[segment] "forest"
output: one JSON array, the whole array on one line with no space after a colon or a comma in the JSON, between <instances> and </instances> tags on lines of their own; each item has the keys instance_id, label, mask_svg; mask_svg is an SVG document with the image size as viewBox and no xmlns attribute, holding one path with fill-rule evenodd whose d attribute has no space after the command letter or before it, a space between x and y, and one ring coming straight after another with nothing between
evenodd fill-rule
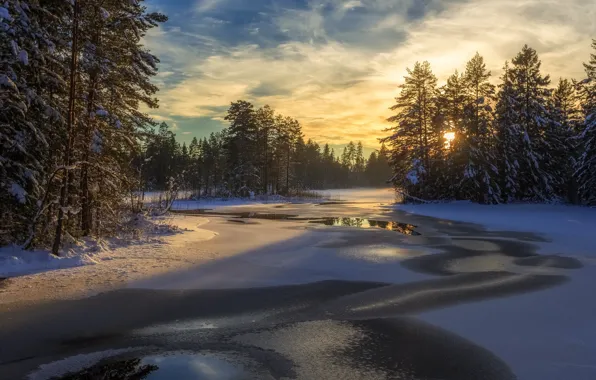
<instances>
[{"instance_id":1,"label":"forest","mask_svg":"<svg viewBox=\"0 0 596 380\"><path fill-rule=\"evenodd\" d=\"M298 120L276 114L267 106L257 109L245 100L232 103L226 117L230 126L201 140L195 138L188 146L179 144L166 124L158 125L147 113L158 106L157 86L151 82L158 70L159 59L143 46L143 39L149 30L168 20L164 14L148 12L142 1L101 0L73 1L54 0L28 2L9 0L0 6L0 144L0 245L18 243L25 247L50 246L56 255L65 241L72 242L84 236L109 236L121 228L123 221L142 208L141 193L150 190L176 191L191 190L194 197L215 196L246 196L252 193L288 194L301 189L362 185L381 186L391 177L385 147L365 160L361 143L351 143L338 155L327 145L322 148L312 140L305 140Z\"/></svg>"},{"instance_id":2,"label":"forest","mask_svg":"<svg viewBox=\"0 0 596 380\"><path fill-rule=\"evenodd\" d=\"M168 20L163 13L148 12L142 1L98 0L77 1L47 0L42 2L7 0L0 7L0 245L16 243L26 248L50 245L55 255L65 243L87 236L114 235L125 219L142 209L141 193L153 190L190 190L194 197L247 196L253 194L291 194L301 190L357 186L384 186L388 180L411 201L467 199L482 203L556 200L596 205L596 54L585 64L586 78L560 80L553 89L549 76L541 73L541 64L535 50L527 46L506 65L496 87L481 55L474 56L462 74L455 72L441 88L428 63L417 63L408 73L397 97L387 134L380 142L379 149L365 158L361 142L351 142L340 152L304 137L299 120L276 113L269 105L258 108L245 99L232 102L225 116L228 126L211 136L180 145L166 123L158 124L148 113L158 107L157 87L151 79L158 73L159 59L142 44L147 32Z\"/></svg>"},{"instance_id":3,"label":"forest","mask_svg":"<svg viewBox=\"0 0 596 380\"><path fill-rule=\"evenodd\" d=\"M338 155L327 143L322 147L311 139L305 140L298 120L277 114L268 105L257 109L249 102L240 100L231 104L226 117L230 125L221 131L199 140L195 136L188 146L177 142L175 136L166 123L162 123L156 132L148 139L142 153L134 163L141 177L139 192L157 190L167 191L173 188L190 191L194 198L216 196L221 197L238 196L245 197L251 194L273 194L290 195L303 190L370 186L374 187L387 186L392 174L387 160L388 152L384 145L365 160L362 143L349 142Z\"/></svg>"},{"instance_id":4,"label":"forest","mask_svg":"<svg viewBox=\"0 0 596 380\"><path fill-rule=\"evenodd\" d=\"M125 216L130 214L130 193L137 188L138 176L131 163L140 154L144 141L157 124L142 110L155 108L159 105L155 95L158 89L151 81L158 71L159 59L144 47L142 41L147 32L167 20L164 14L148 12L141 1L101 0L76 1L50 0L40 2L8 0L0 4L0 147L0 245L17 243L29 248L36 246L50 246L56 255L65 241L72 242L79 237L91 235L99 236L112 234L120 227Z\"/></svg>"},{"instance_id":5,"label":"forest","mask_svg":"<svg viewBox=\"0 0 596 380\"><path fill-rule=\"evenodd\" d=\"M535 50L526 45L511 61L505 63L502 74L496 86L491 82L491 73L487 70L483 57L477 54L467 63L463 73L455 72L442 87L438 87L437 80L428 62L417 62L408 74L392 109L395 113L388 121L394 125L387 129L388 136L381 140L389 146L394 185L411 201L448 200L468 200L489 204L521 201L540 202L557 201L592 205L596 203L596 54L592 53L589 62L584 64L587 77L577 79L560 79L553 87L549 76L541 72L541 62ZM596 50L596 40L591 46Z\"/></svg>"}]
</instances>

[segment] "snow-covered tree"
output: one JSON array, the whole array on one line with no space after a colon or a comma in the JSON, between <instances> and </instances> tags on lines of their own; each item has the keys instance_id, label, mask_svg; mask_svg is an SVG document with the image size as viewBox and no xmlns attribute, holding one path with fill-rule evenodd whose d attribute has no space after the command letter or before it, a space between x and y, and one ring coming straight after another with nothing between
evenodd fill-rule
<instances>
[{"instance_id":1,"label":"snow-covered tree","mask_svg":"<svg viewBox=\"0 0 596 380\"><path fill-rule=\"evenodd\" d=\"M512 65L505 70L498 106L499 118L499 131L503 146L500 159L504 161L502 165L505 181L504 186L505 196L526 200L551 200L555 195L553 174L548 172L546 161L546 152L554 142L549 140L547 132L552 123L548 107L551 91L548 87L550 80L548 75L544 76L540 73L541 63L535 50L526 45L512 61Z\"/></svg>"},{"instance_id":2,"label":"snow-covered tree","mask_svg":"<svg viewBox=\"0 0 596 380\"><path fill-rule=\"evenodd\" d=\"M437 77L432 73L429 62L417 62L413 69L407 69L408 76L405 77L405 83L400 86L401 92L396 99L396 104L390 108L397 113L387 120L395 125L386 130L392 134L380 141L389 145L390 152L390 161L394 174L393 181L396 186L401 187L417 196L426 196L437 189L433 189L434 159L441 143L441 132L435 129L433 122L437 112Z\"/></svg>"},{"instance_id":3,"label":"snow-covered tree","mask_svg":"<svg viewBox=\"0 0 596 380\"><path fill-rule=\"evenodd\" d=\"M495 203L500 201L500 188L498 184L498 170L495 164L495 140L493 131L494 121L494 112L492 107L495 103L495 87L489 81L491 74L486 68L483 57L477 53L467 64L464 76L465 92L466 90L464 113L461 132L464 142L460 146L456 135L455 146L459 148L465 158L461 160L463 164L463 181L458 184L468 195L468 199L472 199L482 203Z\"/></svg>"},{"instance_id":4,"label":"snow-covered tree","mask_svg":"<svg viewBox=\"0 0 596 380\"><path fill-rule=\"evenodd\" d=\"M44 199L51 196L49 168L54 164L53 153L60 148L62 129L64 121L61 97L64 93L65 85L63 80L64 66L59 54L64 44L61 34L63 24L60 18L54 15L68 10L68 4L52 1L47 1L44 8L37 2L7 0L0 4L0 151L0 212L2 216L0 223L0 242L22 240L31 234L31 228L39 219L47 204Z\"/></svg>"},{"instance_id":5,"label":"snow-covered tree","mask_svg":"<svg viewBox=\"0 0 596 380\"><path fill-rule=\"evenodd\" d=\"M226 133L226 148L228 155L228 164L231 169L230 177L229 181L231 189L230 190L235 194L246 196L252 191L256 191L259 185L259 172L257 160L257 139L258 127L255 115L254 105L246 101L241 100L231 104L225 119L231 123Z\"/></svg>"},{"instance_id":6,"label":"snow-covered tree","mask_svg":"<svg viewBox=\"0 0 596 380\"><path fill-rule=\"evenodd\" d=\"M573 82L566 79L561 79L554 91L549 105L552 122L545 131L545 139L549 144L545 152L545 168L552 175L554 191L557 196L575 203L577 202L577 185L573 174L576 162L578 147L576 135L582 120L577 93Z\"/></svg>"},{"instance_id":7,"label":"snow-covered tree","mask_svg":"<svg viewBox=\"0 0 596 380\"><path fill-rule=\"evenodd\" d=\"M580 153L577 165L576 175L579 186L579 193L583 202L592 205L596 204L596 53L592 53L589 62L584 64L587 78L580 82L580 93L582 100L582 108L585 116L581 131L579 135L580 145ZM592 48L596 51L596 39L592 44Z\"/></svg>"}]
</instances>

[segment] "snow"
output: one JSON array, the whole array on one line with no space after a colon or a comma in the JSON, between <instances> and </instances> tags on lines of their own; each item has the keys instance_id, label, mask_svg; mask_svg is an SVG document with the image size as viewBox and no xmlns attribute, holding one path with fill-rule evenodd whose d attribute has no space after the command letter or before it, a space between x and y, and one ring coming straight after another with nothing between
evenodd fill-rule
<instances>
[{"instance_id":1,"label":"snow","mask_svg":"<svg viewBox=\"0 0 596 380\"><path fill-rule=\"evenodd\" d=\"M28 65L29 63L28 53L24 50L21 50L18 55L18 58L21 63L25 65Z\"/></svg>"},{"instance_id":2,"label":"snow","mask_svg":"<svg viewBox=\"0 0 596 380\"><path fill-rule=\"evenodd\" d=\"M0 7L0 18L10 21L12 20L10 14L6 8L2 7Z\"/></svg>"},{"instance_id":3,"label":"snow","mask_svg":"<svg viewBox=\"0 0 596 380\"><path fill-rule=\"evenodd\" d=\"M325 227L304 230L304 222L260 220L254 224L230 223L224 218L212 217L204 228L216 232L219 237L202 245L203 249L216 249L219 255L218 259L199 266L130 284L131 288L158 289L219 289L242 288L302 284L326 280L371 281L376 282L401 283L431 278L431 276L412 272L401 266L402 260L422 254L420 248L413 245L417 237L401 235L397 238L405 241L386 242L379 238L385 233L395 238L394 232L380 230L376 231L362 231L370 240L370 245L362 246L354 246L344 242L354 235L354 230L341 227ZM330 229L334 231L330 234L326 232Z\"/></svg>"},{"instance_id":4,"label":"snow","mask_svg":"<svg viewBox=\"0 0 596 380\"><path fill-rule=\"evenodd\" d=\"M596 208L565 205L543 204L523 204L481 205L466 201L432 204L417 204L397 205L396 208L405 212L456 221L480 224L491 230L533 232L541 235L550 241L541 245L541 253L554 254L558 253L596 257L596 238L594 234L596 230Z\"/></svg>"},{"instance_id":5,"label":"snow","mask_svg":"<svg viewBox=\"0 0 596 380\"><path fill-rule=\"evenodd\" d=\"M17 246L7 246L0 248L0 277L9 277L52 270L95 264L96 262L93 258L93 254L89 254L80 252L68 252L65 256L61 257L52 255L47 251L27 251Z\"/></svg>"},{"instance_id":6,"label":"snow","mask_svg":"<svg viewBox=\"0 0 596 380\"><path fill-rule=\"evenodd\" d=\"M100 8L101 13L103 18L106 19L108 19L110 17L110 13L106 10L104 8Z\"/></svg>"},{"instance_id":7,"label":"snow","mask_svg":"<svg viewBox=\"0 0 596 380\"><path fill-rule=\"evenodd\" d=\"M414 185L418 184L419 182L416 171L411 171L407 174L406 178Z\"/></svg>"},{"instance_id":8,"label":"snow","mask_svg":"<svg viewBox=\"0 0 596 380\"><path fill-rule=\"evenodd\" d=\"M353 202L351 201L374 203L394 203L396 198L395 191L390 188L351 188L349 189L341 189L319 190L315 191L324 196L324 197L332 200Z\"/></svg>"},{"instance_id":9,"label":"snow","mask_svg":"<svg viewBox=\"0 0 596 380\"><path fill-rule=\"evenodd\" d=\"M53 255L47 250L37 250L31 251L22 249L19 245L0 247L0 277L11 277L50 271L98 264L103 260L111 260L113 252L117 247L124 247L140 243L150 243L158 241L157 237L172 234L180 230L178 226L174 226L167 220L157 217L149 219L143 216L132 222L137 231L136 237L122 236L104 241L100 240L86 239L70 245L58 256ZM141 239L148 236L146 240Z\"/></svg>"},{"instance_id":10,"label":"snow","mask_svg":"<svg viewBox=\"0 0 596 380\"><path fill-rule=\"evenodd\" d=\"M93 134L92 140L90 148L94 153L98 154L102 153L103 141L101 134L98 130L95 130Z\"/></svg>"},{"instance_id":11,"label":"snow","mask_svg":"<svg viewBox=\"0 0 596 380\"><path fill-rule=\"evenodd\" d=\"M547 290L509 297L455 306L424 313L418 316L426 321L446 329L470 340L491 351L507 363L520 380L557 380L561 379L590 380L596 378L596 330L594 321L596 317L596 303L591 302L596 274L596 267L590 266L573 273L572 280L565 284Z\"/></svg>"},{"instance_id":12,"label":"snow","mask_svg":"<svg viewBox=\"0 0 596 380\"><path fill-rule=\"evenodd\" d=\"M22 204L26 203L26 198L27 194L23 187L16 183L12 183L10 188L9 190L10 194L14 196L18 201L18 202Z\"/></svg>"},{"instance_id":13,"label":"snow","mask_svg":"<svg viewBox=\"0 0 596 380\"><path fill-rule=\"evenodd\" d=\"M99 109L95 111L95 114L98 116L103 117L107 117L109 115L108 111L107 111L103 109Z\"/></svg>"},{"instance_id":14,"label":"snow","mask_svg":"<svg viewBox=\"0 0 596 380\"><path fill-rule=\"evenodd\" d=\"M4 74L0 74L0 86L8 87L15 91L18 91L18 89L16 85L9 77Z\"/></svg>"},{"instance_id":15,"label":"snow","mask_svg":"<svg viewBox=\"0 0 596 380\"><path fill-rule=\"evenodd\" d=\"M270 201L262 201L243 198L207 198L199 200L178 200L173 202L172 210L191 210L230 206L259 205L268 204ZM271 203L280 203L279 199L272 198Z\"/></svg>"}]
</instances>

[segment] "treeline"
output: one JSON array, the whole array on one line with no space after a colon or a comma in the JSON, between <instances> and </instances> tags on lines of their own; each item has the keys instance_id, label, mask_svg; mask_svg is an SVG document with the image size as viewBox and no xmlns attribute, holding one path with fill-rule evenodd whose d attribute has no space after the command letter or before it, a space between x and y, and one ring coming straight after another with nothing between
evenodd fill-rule
<instances>
[{"instance_id":1,"label":"treeline","mask_svg":"<svg viewBox=\"0 0 596 380\"><path fill-rule=\"evenodd\" d=\"M339 155L327 143L322 147L311 139L305 140L300 123L295 119L277 114L268 105L257 109L251 103L241 100L231 104L225 119L231 124L221 131L199 140L195 137L189 145L177 143L175 136L166 123L162 123L152 138L148 140L142 155L138 157L136 166L142 179L142 190L169 190L173 187L191 191L194 197L213 196L247 196L251 194L290 194L300 190L363 186L383 186L391 176L387 158L387 151L383 145L380 151L371 153L368 159L364 158L362 143L350 142Z\"/></svg>"},{"instance_id":2,"label":"treeline","mask_svg":"<svg viewBox=\"0 0 596 380\"><path fill-rule=\"evenodd\" d=\"M148 30L167 20L165 15L147 12L142 0L127 1L115 0L48 0L42 1L6 0L0 3L0 185L0 245L18 241L28 247L37 244L52 245L54 254L58 253L64 236L69 239L91 234L103 235L117 228L122 219L123 205L132 191L138 188L138 175L130 164L139 154L147 134L155 125L149 117L140 111L140 105L156 109L157 101L154 95L158 89L149 81L157 72L158 59L140 44Z\"/></svg>"},{"instance_id":3,"label":"treeline","mask_svg":"<svg viewBox=\"0 0 596 380\"><path fill-rule=\"evenodd\" d=\"M406 193L406 200L436 200L465 199L483 203L496 203L518 201L546 201L561 200L575 203L596 204L596 55L592 54L589 63L584 64L587 78L580 81L561 79L555 88L551 88L551 78L541 72L541 63L534 49L524 46L520 53L504 66L504 72L497 87L490 83L491 74L486 68L483 58L477 54L467 64L464 73L455 72L440 89L428 62L418 63L409 70L392 110L397 113L388 120L395 125L386 131L392 134L381 140L389 145L394 185ZM596 50L596 40L592 46Z\"/></svg>"}]
</instances>

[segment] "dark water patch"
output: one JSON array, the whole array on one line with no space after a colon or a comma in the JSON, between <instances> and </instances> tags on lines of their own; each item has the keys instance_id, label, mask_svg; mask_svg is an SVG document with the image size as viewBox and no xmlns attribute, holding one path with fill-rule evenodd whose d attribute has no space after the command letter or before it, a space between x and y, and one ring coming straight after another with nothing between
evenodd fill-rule
<instances>
[{"instance_id":1,"label":"dark water patch","mask_svg":"<svg viewBox=\"0 0 596 380\"><path fill-rule=\"evenodd\" d=\"M486 379L491 380L507 380L516 378L505 363L489 351L463 338L427 323L406 317L396 317L391 319L345 320L313 320L277 324L235 332L226 338L222 336L204 337L195 340L195 350L185 349L170 350L166 348L138 350L103 359L95 363L89 363L86 368L53 377L54 380L111 379L115 380L166 379L293 379L341 379L350 374L349 378L427 380L431 379L458 380ZM76 359L71 356L61 363L61 368L68 368L69 358ZM204 340L220 341L211 345ZM78 360L73 360L72 366L79 364Z\"/></svg>"},{"instance_id":2,"label":"dark water patch","mask_svg":"<svg viewBox=\"0 0 596 380\"><path fill-rule=\"evenodd\" d=\"M227 222L237 224L251 225L258 224L260 223L253 220L249 220L236 218L230 218L232 219L227 219Z\"/></svg>"},{"instance_id":3,"label":"dark water patch","mask_svg":"<svg viewBox=\"0 0 596 380\"><path fill-rule=\"evenodd\" d=\"M504 272L484 272L482 273L469 273L456 275L449 277L404 284L397 284L369 290L341 297L325 304L321 312L331 317L336 316L340 319L363 319L387 317L392 317L398 315L419 313L460 304L498 298L546 289L560 285L568 281L567 276L549 275L523 275Z\"/></svg>"},{"instance_id":4,"label":"dark water patch","mask_svg":"<svg viewBox=\"0 0 596 380\"><path fill-rule=\"evenodd\" d=\"M393 210L391 215L395 215L398 219L411 220L415 224L427 227L431 227L443 234L455 237L480 236L483 238L505 238L528 242L548 242L548 239L535 233L518 231L494 230L488 230L483 225L465 222L448 220L420 215L408 214L400 210Z\"/></svg>"},{"instance_id":5,"label":"dark water patch","mask_svg":"<svg viewBox=\"0 0 596 380\"><path fill-rule=\"evenodd\" d=\"M310 223L322 224L328 226L350 227L363 228L365 229L370 228L375 228L399 232L408 235L421 235L415 230L416 226L409 224L392 221L388 221L374 220L366 218L350 217L330 217L328 218L323 218L319 220L311 220Z\"/></svg>"},{"instance_id":6,"label":"dark water patch","mask_svg":"<svg viewBox=\"0 0 596 380\"><path fill-rule=\"evenodd\" d=\"M325 201L327 202L322 202L315 205L318 206L324 206L339 205L343 205L356 204L359 202L347 201Z\"/></svg>"},{"instance_id":7,"label":"dark water patch","mask_svg":"<svg viewBox=\"0 0 596 380\"><path fill-rule=\"evenodd\" d=\"M401 265L410 270L417 272L434 275L447 276L455 275L460 273L450 265L453 261L460 260L472 259L490 254L491 255L499 255L516 259L535 257L539 255L535 253L536 248L534 245L524 242L509 240L489 238L477 238L471 239L457 238L453 238L453 242L462 241L477 240L495 245L498 249L492 252L487 252L480 250L470 249L463 246L449 243L440 244L433 247L442 252L438 253L416 257L402 261ZM480 273L485 269L479 266L475 269Z\"/></svg>"},{"instance_id":8,"label":"dark water patch","mask_svg":"<svg viewBox=\"0 0 596 380\"><path fill-rule=\"evenodd\" d=\"M315 320L275 326L236 336L233 340L265 349L289 353L288 357L292 359L292 353L298 350L299 354L296 361L298 376L291 378L300 379L390 379L427 380L433 379L456 380L488 379L493 380L507 380L516 378L505 363L493 354L471 342L430 324L406 317L396 317L391 319L347 320Z\"/></svg>"},{"instance_id":9,"label":"dark water patch","mask_svg":"<svg viewBox=\"0 0 596 380\"><path fill-rule=\"evenodd\" d=\"M514 263L521 266L542 267L564 269L579 269L583 267L583 264L578 260L574 258L555 255L539 255L537 256L515 259Z\"/></svg>"},{"instance_id":10,"label":"dark water patch","mask_svg":"<svg viewBox=\"0 0 596 380\"><path fill-rule=\"evenodd\" d=\"M179 210L174 213L189 215L202 215L225 216L246 219L259 219L282 220L296 219L299 216L294 214L274 213L246 212L223 212L213 211L209 209L199 209L195 210Z\"/></svg>"},{"instance_id":11,"label":"dark water patch","mask_svg":"<svg viewBox=\"0 0 596 380\"><path fill-rule=\"evenodd\" d=\"M508 366L491 352L457 335L415 319L402 317L391 319L375 319L350 322L365 334L360 342L341 352L340 361L358 362L365 366L385 374L391 379L442 379L446 380L457 379L512 380L517 378Z\"/></svg>"},{"instance_id":12,"label":"dark water patch","mask_svg":"<svg viewBox=\"0 0 596 380\"><path fill-rule=\"evenodd\" d=\"M82 370L53 378L57 380L77 380L100 379L127 380L139 380L149 378L153 380L188 379L204 380L203 379L215 380L271 378L257 369L240 363L242 359L217 353L203 352L172 352L158 353L137 358L130 358L125 355L113 358L102 360L98 363Z\"/></svg>"},{"instance_id":13,"label":"dark water patch","mask_svg":"<svg viewBox=\"0 0 596 380\"><path fill-rule=\"evenodd\" d=\"M92 345L97 344L113 341L123 336L122 334L116 333L104 333L95 335L83 334L79 336L62 340L62 344L66 346L77 346L84 347Z\"/></svg>"},{"instance_id":14,"label":"dark water patch","mask_svg":"<svg viewBox=\"0 0 596 380\"><path fill-rule=\"evenodd\" d=\"M160 368L152 364L142 364L140 358L132 358L134 359L110 360L104 360L92 366L76 372L70 372L61 376L52 377L52 380L90 380L99 379L122 380L140 380L145 379Z\"/></svg>"}]
</instances>

